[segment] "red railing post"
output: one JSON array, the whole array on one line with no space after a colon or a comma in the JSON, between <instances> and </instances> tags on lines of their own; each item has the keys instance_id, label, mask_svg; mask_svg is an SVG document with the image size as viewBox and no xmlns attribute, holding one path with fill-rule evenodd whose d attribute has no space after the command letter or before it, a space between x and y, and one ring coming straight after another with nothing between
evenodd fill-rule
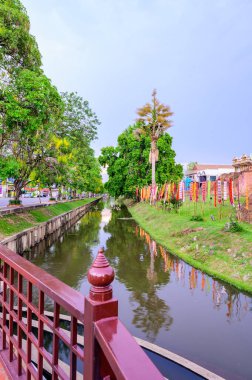
<instances>
[{"instance_id":1,"label":"red railing post","mask_svg":"<svg viewBox=\"0 0 252 380\"><path fill-rule=\"evenodd\" d=\"M114 317L118 317L118 301L112 297L112 288L110 285L114 278L114 271L105 257L103 248L101 248L96 258L88 272L88 280L92 286L91 285L89 296L85 298L84 330L84 376L85 380L98 380L106 378L114 379L113 373L94 336L94 322L104 318Z\"/></svg>"}]
</instances>

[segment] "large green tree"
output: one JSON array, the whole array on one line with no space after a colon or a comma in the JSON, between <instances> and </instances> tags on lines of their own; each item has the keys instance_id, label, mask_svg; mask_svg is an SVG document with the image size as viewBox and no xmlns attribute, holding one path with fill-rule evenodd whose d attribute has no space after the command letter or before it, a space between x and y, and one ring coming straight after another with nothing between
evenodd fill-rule
<instances>
[{"instance_id":1,"label":"large green tree","mask_svg":"<svg viewBox=\"0 0 252 380\"><path fill-rule=\"evenodd\" d=\"M35 38L30 33L30 23L25 9L19 0L1 0L0 5L0 68L1 72L6 71L11 73L14 70L21 67L29 69L38 69L41 65L41 57Z\"/></svg>"},{"instance_id":2,"label":"large green tree","mask_svg":"<svg viewBox=\"0 0 252 380\"><path fill-rule=\"evenodd\" d=\"M8 177L12 177L15 179L14 183L16 199L20 198L21 190L29 182L31 173L47 159L51 148L52 137L56 129L63 110L63 104L59 94L46 76L26 69L16 73L15 78L4 90L1 95L0 102L0 112L2 116L0 156L2 164L0 167L0 177L8 172Z\"/></svg>"},{"instance_id":3,"label":"large green tree","mask_svg":"<svg viewBox=\"0 0 252 380\"><path fill-rule=\"evenodd\" d=\"M0 157L0 178L4 179L10 177L14 178L14 184L17 200L21 194L21 190L31 180L50 186L54 184L62 185L75 190L97 191L102 189L102 184L99 165L89 144L96 138L98 122L97 116L90 108L88 103L75 93L64 93L60 96L57 90L43 72L41 68L41 58L36 41L30 34L30 23L25 9L19 0L1 0L0 9Z\"/></svg>"},{"instance_id":4,"label":"large green tree","mask_svg":"<svg viewBox=\"0 0 252 380\"><path fill-rule=\"evenodd\" d=\"M152 103L147 103L142 107L137 110L138 120L141 126L135 131L138 136L142 134L149 136L151 140L150 160L152 167L152 187L154 187L156 183L156 174L155 176L156 163L158 160L158 152L157 141L163 134L167 129L171 127L171 122L170 118L173 114L170 109L170 107L160 103L156 96L156 90L154 90L152 94Z\"/></svg>"},{"instance_id":5,"label":"large green tree","mask_svg":"<svg viewBox=\"0 0 252 380\"><path fill-rule=\"evenodd\" d=\"M90 147L90 143L97 137L97 128L100 123L94 111L90 108L89 103L76 93L72 92L72 93L65 92L61 94L64 104L64 112L60 128L57 133L57 137L65 139L69 145L64 147L67 168L66 179L73 190L97 192L102 192L102 182L99 163L95 157L93 149Z\"/></svg>"},{"instance_id":6,"label":"large green tree","mask_svg":"<svg viewBox=\"0 0 252 380\"><path fill-rule=\"evenodd\" d=\"M106 166L109 178L105 186L110 195L117 197L123 195L130 197L134 195L136 187L142 187L151 184L151 165L149 161L149 154L151 142L150 136L144 134L140 134L138 139L135 138L135 132L139 127L139 123L125 130L118 138L118 143L117 147L103 147L99 159L101 165ZM172 140L170 134L164 133L157 142L159 151L159 160L157 166L156 178L158 183L162 184L168 181L178 181L182 176L182 166L175 163L175 151L171 148Z\"/></svg>"}]
</instances>

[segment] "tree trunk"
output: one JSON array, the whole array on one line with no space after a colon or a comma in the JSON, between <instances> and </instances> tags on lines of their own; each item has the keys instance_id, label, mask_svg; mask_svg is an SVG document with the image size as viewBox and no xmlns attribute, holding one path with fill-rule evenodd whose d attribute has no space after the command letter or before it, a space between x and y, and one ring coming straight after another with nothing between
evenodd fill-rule
<instances>
[{"instance_id":1,"label":"tree trunk","mask_svg":"<svg viewBox=\"0 0 252 380\"><path fill-rule=\"evenodd\" d=\"M152 187L153 189L156 184L155 177L155 172L156 156L156 142L154 139L151 143L151 157L152 173Z\"/></svg>"},{"instance_id":2,"label":"tree trunk","mask_svg":"<svg viewBox=\"0 0 252 380\"><path fill-rule=\"evenodd\" d=\"M49 198L52 198L52 190L51 186L47 186L49 187Z\"/></svg>"},{"instance_id":3,"label":"tree trunk","mask_svg":"<svg viewBox=\"0 0 252 380\"><path fill-rule=\"evenodd\" d=\"M14 198L17 202L18 201L21 195L21 192L24 185L23 181L17 180L15 180L14 183L14 188L15 194Z\"/></svg>"}]
</instances>

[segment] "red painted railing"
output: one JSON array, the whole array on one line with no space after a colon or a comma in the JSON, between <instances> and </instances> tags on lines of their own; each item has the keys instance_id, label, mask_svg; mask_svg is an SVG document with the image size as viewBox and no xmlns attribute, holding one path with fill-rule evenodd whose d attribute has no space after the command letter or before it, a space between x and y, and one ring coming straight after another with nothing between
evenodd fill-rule
<instances>
[{"instance_id":1,"label":"red painted railing","mask_svg":"<svg viewBox=\"0 0 252 380\"><path fill-rule=\"evenodd\" d=\"M83 377L87 380L142 379L158 380L163 378L159 372L118 319L118 302L112 296L112 289L110 285L114 278L114 272L107 261L101 249L89 271L88 278L92 286L88 298L84 296L28 261L1 245L0 252L1 269L0 273L1 289L0 300L1 309L0 327L1 339L0 358L10 379L43 379L43 368L52 374L52 379L68 379L75 380ZM70 315L70 333L60 326L60 313ZM60 360L60 348L63 344L69 355L69 367ZM84 334L82 342L77 342L78 324L84 325ZM44 306L49 302L53 307L53 318L49 318ZM52 338L52 348L46 344L45 331L50 331ZM80 372L79 363L85 368ZM35 322L36 328L32 328Z\"/></svg>"}]
</instances>

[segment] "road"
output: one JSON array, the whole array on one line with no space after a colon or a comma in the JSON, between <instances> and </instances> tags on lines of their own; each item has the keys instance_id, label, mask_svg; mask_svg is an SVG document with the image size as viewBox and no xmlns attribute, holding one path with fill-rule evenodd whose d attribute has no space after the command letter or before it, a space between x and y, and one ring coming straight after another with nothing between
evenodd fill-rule
<instances>
[{"instance_id":1,"label":"road","mask_svg":"<svg viewBox=\"0 0 252 380\"><path fill-rule=\"evenodd\" d=\"M28 198L23 197L19 199L23 200L22 201L22 204L25 205L30 205L39 204L41 198L41 203L47 202L49 201L49 197L42 197L39 199L38 197L34 197ZM10 199L14 199L12 198L0 198L0 208L2 207L6 207L8 204Z\"/></svg>"}]
</instances>

